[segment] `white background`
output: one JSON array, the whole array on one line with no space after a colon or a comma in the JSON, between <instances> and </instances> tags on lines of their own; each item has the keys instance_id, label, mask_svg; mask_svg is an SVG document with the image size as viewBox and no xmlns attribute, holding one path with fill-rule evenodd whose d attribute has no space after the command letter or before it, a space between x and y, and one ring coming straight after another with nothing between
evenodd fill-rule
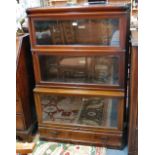
<instances>
[{"instance_id":1,"label":"white background","mask_svg":"<svg viewBox=\"0 0 155 155\"><path fill-rule=\"evenodd\" d=\"M155 0L140 0L139 3L139 64L139 84L139 145L139 155L151 155L155 154ZM0 155L11 155L15 154L16 144L16 97L16 32L15 34L16 26L16 5L15 1L5 0L1 0L0 3L0 65L0 131Z\"/></svg>"}]
</instances>

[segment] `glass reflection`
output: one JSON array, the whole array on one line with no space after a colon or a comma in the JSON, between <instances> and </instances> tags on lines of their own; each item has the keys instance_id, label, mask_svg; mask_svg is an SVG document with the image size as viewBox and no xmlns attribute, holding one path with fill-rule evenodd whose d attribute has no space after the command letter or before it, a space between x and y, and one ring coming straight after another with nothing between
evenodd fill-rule
<instances>
[{"instance_id":1,"label":"glass reflection","mask_svg":"<svg viewBox=\"0 0 155 155\"><path fill-rule=\"evenodd\" d=\"M36 39L36 43L39 45L94 45L113 46L119 46L120 42L119 37L119 20L117 19L80 19L78 20L38 20L34 22Z\"/></svg>"},{"instance_id":2,"label":"glass reflection","mask_svg":"<svg viewBox=\"0 0 155 155\"><path fill-rule=\"evenodd\" d=\"M62 96L42 95L41 98L42 112L43 121L49 121L59 123L79 124L91 126L99 126L107 128L117 128L118 120L118 108L119 100L117 99L109 99L101 97L84 97L66 96Z\"/></svg>"},{"instance_id":3,"label":"glass reflection","mask_svg":"<svg viewBox=\"0 0 155 155\"><path fill-rule=\"evenodd\" d=\"M118 85L119 83L119 56L110 55L106 56L86 56L84 57L78 56L72 57L74 56L59 56L39 55L41 78L42 81L52 82L56 82L77 83L92 83L114 85Z\"/></svg>"}]
</instances>

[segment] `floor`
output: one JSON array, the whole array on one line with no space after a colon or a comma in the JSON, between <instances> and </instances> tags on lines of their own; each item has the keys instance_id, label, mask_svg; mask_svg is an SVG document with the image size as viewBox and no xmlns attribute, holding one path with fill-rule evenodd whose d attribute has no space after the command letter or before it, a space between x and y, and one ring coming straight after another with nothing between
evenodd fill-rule
<instances>
[{"instance_id":1,"label":"floor","mask_svg":"<svg viewBox=\"0 0 155 155\"><path fill-rule=\"evenodd\" d=\"M107 154L105 155L128 155L128 150L127 146L122 150L108 149L107 150ZM38 141L39 137L39 134L36 134L33 141L35 142Z\"/></svg>"},{"instance_id":2,"label":"floor","mask_svg":"<svg viewBox=\"0 0 155 155\"><path fill-rule=\"evenodd\" d=\"M128 150L126 146L123 150L119 150L111 149L107 149L107 155L127 155L128 153L127 154Z\"/></svg>"}]
</instances>

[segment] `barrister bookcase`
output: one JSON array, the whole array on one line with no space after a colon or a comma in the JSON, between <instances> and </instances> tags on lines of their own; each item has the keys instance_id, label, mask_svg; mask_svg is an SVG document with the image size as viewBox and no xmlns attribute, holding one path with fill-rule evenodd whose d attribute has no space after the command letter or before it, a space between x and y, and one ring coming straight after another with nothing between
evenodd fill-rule
<instances>
[{"instance_id":1,"label":"barrister bookcase","mask_svg":"<svg viewBox=\"0 0 155 155\"><path fill-rule=\"evenodd\" d=\"M35 75L36 86L34 90L35 102L37 112L39 127L40 138L52 141L67 142L79 144L103 146L114 148L122 148L124 144L125 129L126 93L127 66L128 46L128 40L129 6L125 5L117 5L108 4L104 5L84 5L70 6L54 7L32 8L27 10L29 21L29 29L31 41L31 46Z\"/></svg>"}]
</instances>

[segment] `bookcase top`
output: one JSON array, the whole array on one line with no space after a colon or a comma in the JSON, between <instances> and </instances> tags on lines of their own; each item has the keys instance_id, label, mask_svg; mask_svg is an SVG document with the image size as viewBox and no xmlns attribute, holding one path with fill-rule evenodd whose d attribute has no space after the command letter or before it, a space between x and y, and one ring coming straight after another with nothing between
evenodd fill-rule
<instances>
[{"instance_id":1,"label":"bookcase top","mask_svg":"<svg viewBox=\"0 0 155 155\"><path fill-rule=\"evenodd\" d=\"M130 8L130 3L116 3L100 4L90 5L87 3L88 4L71 5L55 6L38 7L30 8L28 8L27 11L28 16L29 14L33 14L42 13L42 14L46 13L50 13L67 12L75 12L75 11L79 12L83 12L92 11L90 12L100 11L104 12L104 11L108 12L113 11L128 11Z\"/></svg>"}]
</instances>

